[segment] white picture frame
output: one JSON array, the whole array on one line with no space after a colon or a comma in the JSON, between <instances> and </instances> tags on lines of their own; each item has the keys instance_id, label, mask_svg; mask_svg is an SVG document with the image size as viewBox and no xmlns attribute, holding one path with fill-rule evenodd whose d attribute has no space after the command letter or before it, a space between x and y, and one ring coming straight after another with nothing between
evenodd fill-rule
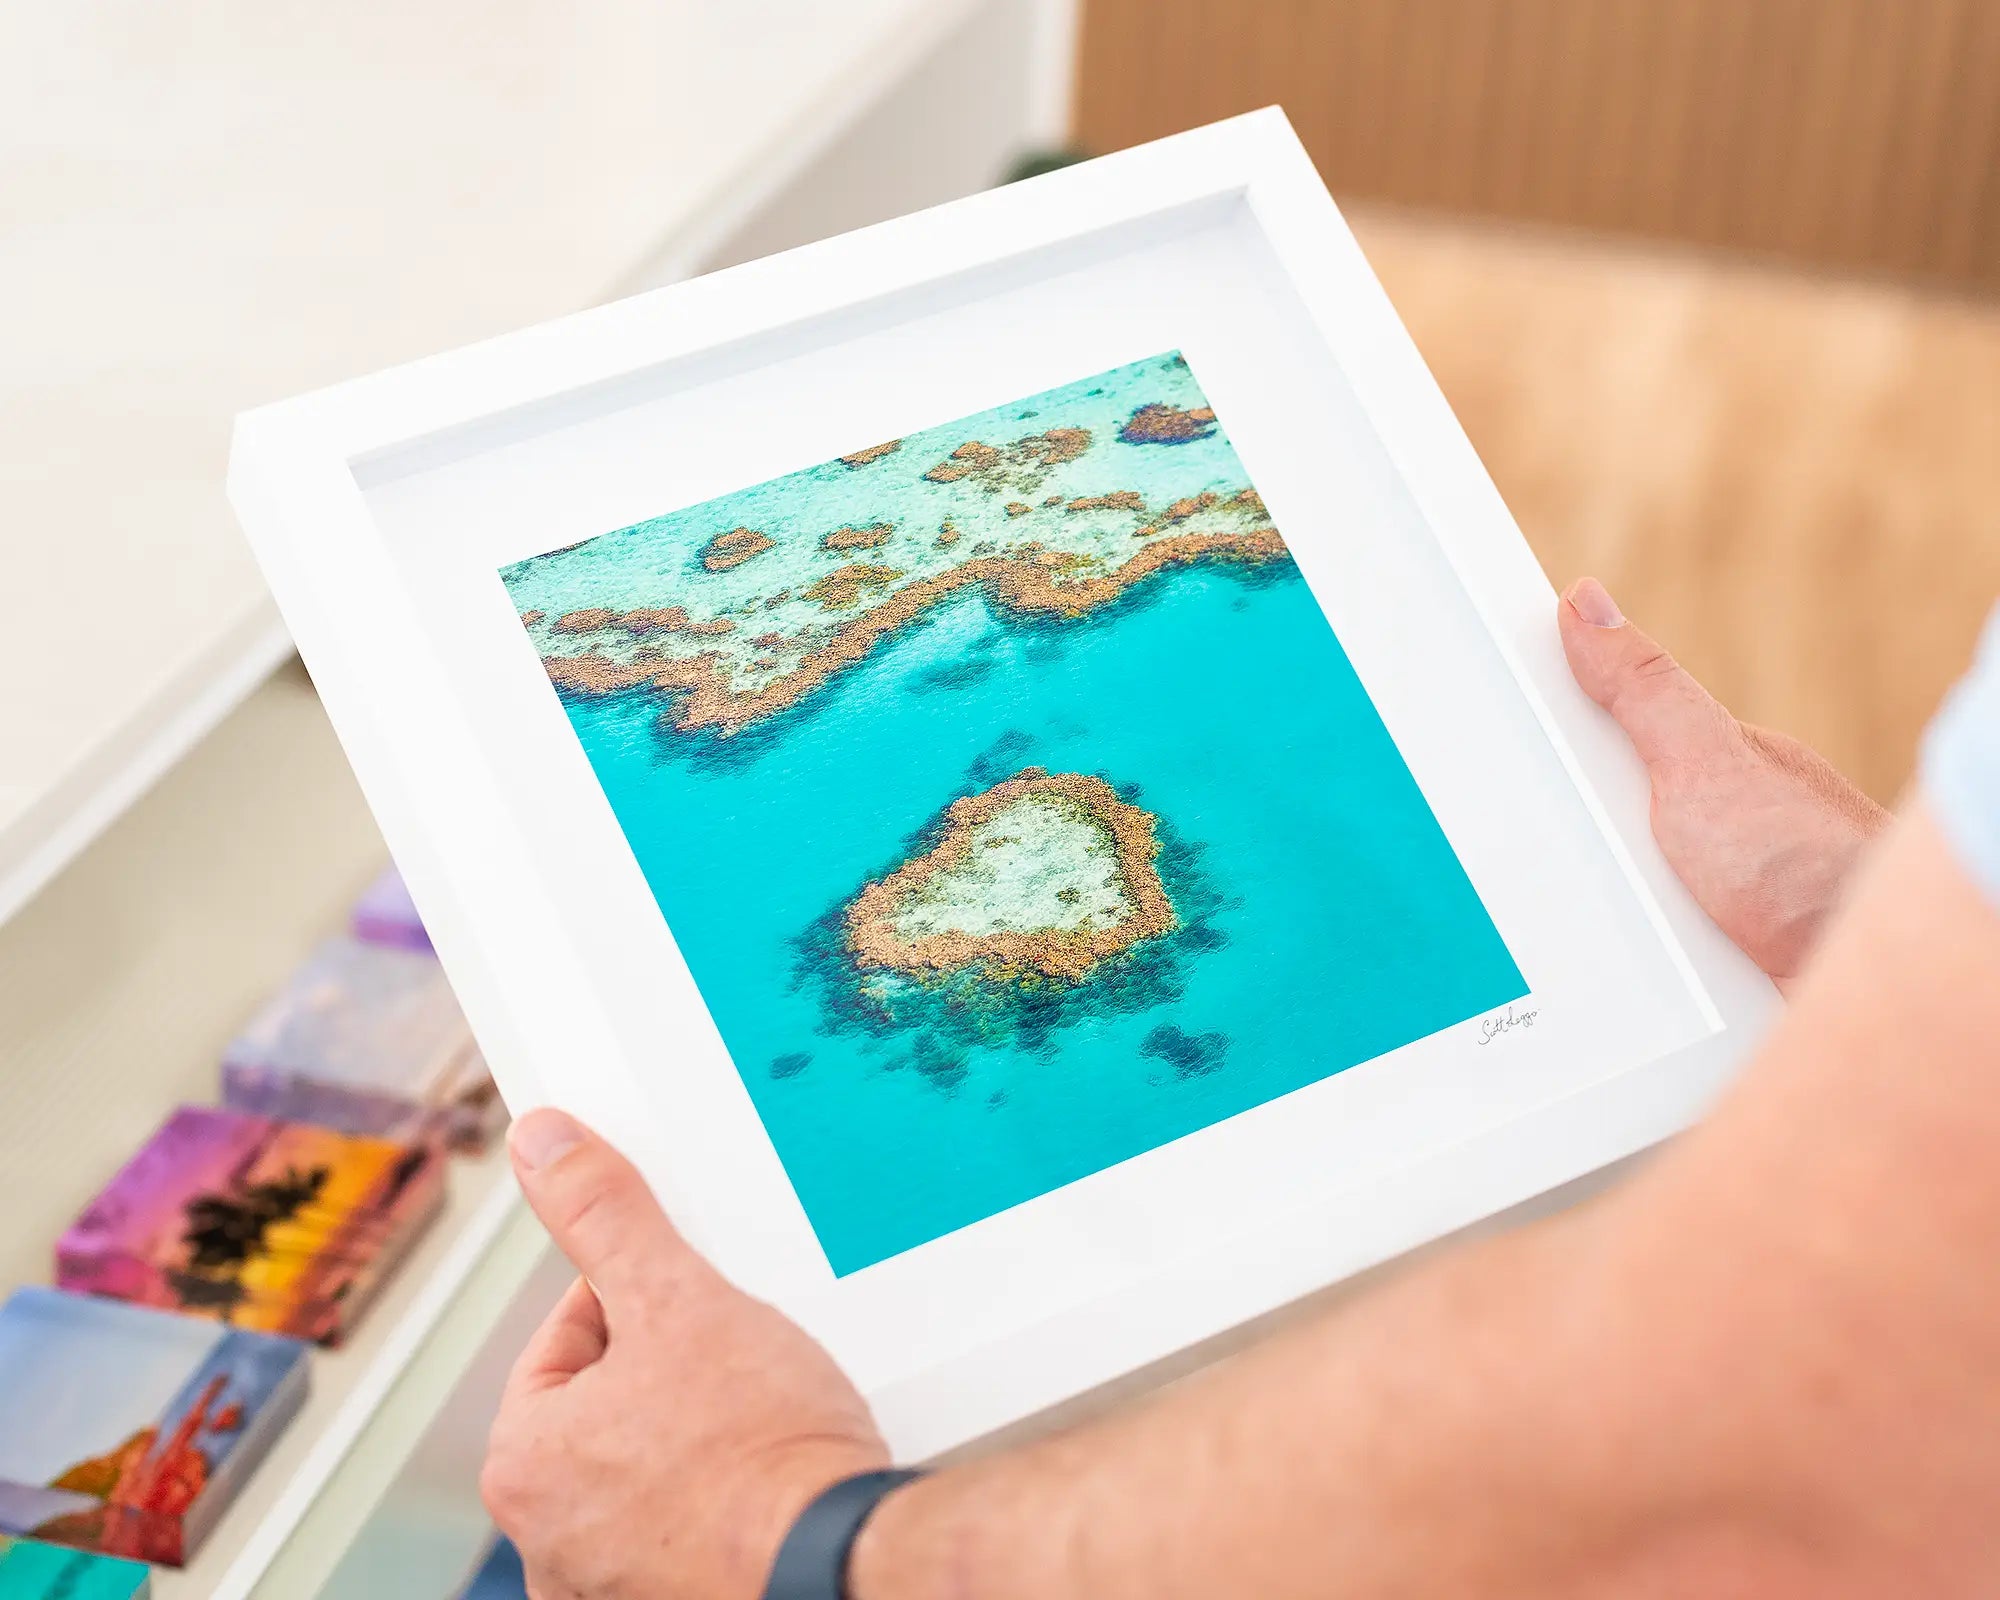
<instances>
[{"instance_id":1,"label":"white picture frame","mask_svg":"<svg viewBox=\"0 0 2000 1600\"><path fill-rule=\"evenodd\" d=\"M1646 776L1619 733L1572 683L1557 642L1553 592L1281 112L1269 109L249 413L237 419L228 492L511 1107L562 1104L626 1148L686 1233L737 1280L797 1316L857 1378L900 1454L921 1457L972 1439L1222 1333L1321 1287L1640 1151L1696 1118L1776 1013L1776 993L1685 894L1650 838ZM1531 996L1508 1018L1474 1018L879 1262L838 1275L821 1255L738 1073L499 582L498 566L1144 356L1185 348L1395 741L1511 946L1536 952Z\"/></svg>"}]
</instances>

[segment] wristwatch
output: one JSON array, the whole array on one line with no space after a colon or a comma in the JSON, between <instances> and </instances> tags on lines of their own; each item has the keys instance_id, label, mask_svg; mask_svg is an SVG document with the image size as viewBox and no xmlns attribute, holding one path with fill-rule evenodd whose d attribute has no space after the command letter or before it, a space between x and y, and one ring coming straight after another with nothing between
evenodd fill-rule
<instances>
[{"instance_id":1,"label":"wristwatch","mask_svg":"<svg viewBox=\"0 0 2000 1600\"><path fill-rule=\"evenodd\" d=\"M852 1550L866 1521L891 1491L924 1474L915 1468L870 1471L839 1480L816 1497L802 1511L779 1548L762 1600L850 1600L845 1579Z\"/></svg>"}]
</instances>

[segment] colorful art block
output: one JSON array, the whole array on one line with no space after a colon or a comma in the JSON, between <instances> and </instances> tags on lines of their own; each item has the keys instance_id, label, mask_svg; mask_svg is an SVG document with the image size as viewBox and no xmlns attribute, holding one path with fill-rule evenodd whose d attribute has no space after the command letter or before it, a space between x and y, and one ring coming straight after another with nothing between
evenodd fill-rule
<instances>
[{"instance_id":1,"label":"colorful art block","mask_svg":"<svg viewBox=\"0 0 2000 1600\"><path fill-rule=\"evenodd\" d=\"M0 1535L0 1600L146 1600L151 1593L150 1570L146 1565L36 1541Z\"/></svg>"},{"instance_id":2,"label":"colorful art block","mask_svg":"<svg viewBox=\"0 0 2000 1600\"><path fill-rule=\"evenodd\" d=\"M305 1396L309 1350L299 1341L48 1289L26 1287L0 1306L0 1531L123 1557L179 1565L192 1553ZM14 1596L8 1585L17 1561L27 1573L46 1561L17 1545L0 1554L0 1595ZM92 1575L103 1586L55 1590L65 1595L145 1593Z\"/></svg>"},{"instance_id":3,"label":"colorful art block","mask_svg":"<svg viewBox=\"0 0 2000 1600\"><path fill-rule=\"evenodd\" d=\"M357 902L351 915L350 929L356 938L369 942L428 954L432 952L431 941L399 872L392 864L375 879Z\"/></svg>"},{"instance_id":4,"label":"colorful art block","mask_svg":"<svg viewBox=\"0 0 2000 1600\"><path fill-rule=\"evenodd\" d=\"M222 1062L222 1098L233 1109L315 1124L353 1134L401 1140L438 1139L458 1150L482 1150L505 1121L504 1109L441 966L429 955L345 937L325 941L230 1045Z\"/></svg>"},{"instance_id":5,"label":"colorful art block","mask_svg":"<svg viewBox=\"0 0 2000 1600\"><path fill-rule=\"evenodd\" d=\"M226 1109L185 1107L178 1109L63 1236L57 1251L57 1279L63 1288L214 1318L247 1328L336 1344L442 1201L446 1158L437 1146L360 1137Z\"/></svg>"}]
</instances>

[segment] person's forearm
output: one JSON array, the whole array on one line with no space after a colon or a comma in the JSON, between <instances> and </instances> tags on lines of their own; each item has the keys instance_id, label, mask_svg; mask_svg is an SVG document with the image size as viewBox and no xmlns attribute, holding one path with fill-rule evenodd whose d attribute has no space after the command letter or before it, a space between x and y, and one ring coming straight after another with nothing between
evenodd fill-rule
<instances>
[{"instance_id":1,"label":"person's forearm","mask_svg":"<svg viewBox=\"0 0 2000 1600\"><path fill-rule=\"evenodd\" d=\"M853 1575L856 1600L1058 1600L1131 1595L1147 1597L1550 1594L1553 1575L1601 1548L1626 1487L1606 1465L1630 1452L1619 1417L1621 1356L1591 1304L1596 1221L1581 1215L1498 1240L1406 1277L1348 1313L1297 1328L1122 1415L1013 1453L946 1472L892 1497L863 1536Z\"/></svg>"},{"instance_id":2,"label":"person's forearm","mask_svg":"<svg viewBox=\"0 0 2000 1600\"><path fill-rule=\"evenodd\" d=\"M1943 1379L2000 1370L1988 1285L1950 1283L1951 1263L2000 1249L2000 1102L1990 1041L2000 1037L2000 924L1957 873L1923 821L1899 829L1780 1030L1724 1108L1607 1201L1413 1269L1389 1286L1125 1414L1038 1445L943 1473L893 1496L862 1535L853 1570L856 1600L1059 1600L1122 1596L1564 1596L1869 1594L1881 1572L1937 1574L1936 1595L1979 1539L1965 1440L1990 1455L2000 1404L1967 1434L1963 1382L1921 1393L1874 1370L1881 1351L1891 1374L1928 1370L1908 1349L1933 1351ZM1928 1089L1878 1106L1869 1084L1919 1071ZM1969 1392L1999 1401L1990 1379Z\"/></svg>"},{"instance_id":3,"label":"person's forearm","mask_svg":"<svg viewBox=\"0 0 2000 1600\"><path fill-rule=\"evenodd\" d=\"M1810 1550L1772 1509L1766 1477L1748 1457L1725 1463L1716 1429L1689 1427L1666 1397L1688 1387L1669 1370L1690 1364L1690 1310L1663 1263L1660 1280L1626 1294L1616 1207L1596 1207L1491 1241L1416 1271L1344 1312L1295 1330L1122 1416L922 1482L887 1503L856 1553L855 1600L1176 1600L1476 1596L1483 1600L1754 1594L1760 1600L1830 1600ZM1728 1407L1734 1377L1725 1367L1705 1403Z\"/></svg>"}]
</instances>

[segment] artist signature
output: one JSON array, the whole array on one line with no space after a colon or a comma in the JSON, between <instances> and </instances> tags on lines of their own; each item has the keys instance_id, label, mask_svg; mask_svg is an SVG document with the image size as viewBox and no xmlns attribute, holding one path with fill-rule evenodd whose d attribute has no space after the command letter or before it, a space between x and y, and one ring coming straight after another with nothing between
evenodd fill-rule
<instances>
[{"instance_id":1,"label":"artist signature","mask_svg":"<svg viewBox=\"0 0 2000 1600\"><path fill-rule=\"evenodd\" d=\"M1534 1009L1518 1011L1513 1005L1509 1005L1503 1013L1482 1019L1480 1026L1481 1036L1478 1042L1482 1046L1489 1044L1511 1030L1532 1028L1540 1012Z\"/></svg>"}]
</instances>

